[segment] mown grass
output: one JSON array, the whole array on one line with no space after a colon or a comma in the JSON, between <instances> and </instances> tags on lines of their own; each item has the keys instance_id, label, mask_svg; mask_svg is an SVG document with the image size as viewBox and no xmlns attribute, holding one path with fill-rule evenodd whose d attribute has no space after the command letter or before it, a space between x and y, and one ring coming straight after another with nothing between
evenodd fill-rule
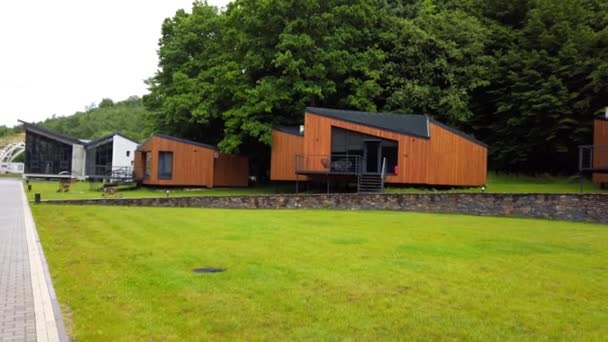
<instances>
[{"instance_id":1,"label":"mown grass","mask_svg":"<svg viewBox=\"0 0 608 342\"><path fill-rule=\"evenodd\" d=\"M115 194L105 196L108 198L131 198L154 197L167 197L167 190L170 197L201 196L216 196L239 195L268 194L276 192L276 187L270 186L259 186L243 188L180 188L163 188L131 187L119 187ZM79 199L104 198L104 192L98 189L102 183L94 183L93 187L89 182L72 182L69 192L58 192L59 185L59 181L44 181L32 180L30 183L32 187L31 191L27 191L27 184L24 185L29 200L34 200L35 193L41 193L41 200L56 199Z\"/></svg>"},{"instance_id":2,"label":"mown grass","mask_svg":"<svg viewBox=\"0 0 608 342\"><path fill-rule=\"evenodd\" d=\"M368 211L364 212L309 210L215 210L176 208L144 208L34 205L33 210L58 296L70 324L71 337L85 341L176 340L604 340L608 333L608 226L541 220ZM191 269L208 266L228 268L225 273L193 274Z\"/></svg>"},{"instance_id":3,"label":"mown grass","mask_svg":"<svg viewBox=\"0 0 608 342\"><path fill-rule=\"evenodd\" d=\"M486 192L493 193L578 193L580 190L580 182L578 177L553 176L549 175L533 176L523 175L503 174L489 173L486 188ZM394 193L408 193L431 192L481 192L481 187L465 188L442 189L413 187L395 187L389 185L385 192ZM602 192L599 186L586 179L583 182L584 193L596 192Z\"/></svg>"},{"instance_id":4,"label":"mown grass","mask_svg":"<svg viewBox=\"0 0 608 342\"><path fill-rule=\"evenodd\" d=\"M22 174L14 173L0 173L0 178L22 178Z\"/></svg>"},{"instance_id":5,"label":"mown grass","mask_svg":"<svg viewBox=\"0 0 608 342\"><path fill-rule=\"evenodd\" d=\"M486 192L495 193L575 193L579 192L579 180L575 177L540 176L498 175L490 172ZM107 197L112 198L165 197L169 190L169 196L175 197L200 196L256 195L278 193L293 193L295 189L295 184L282 184L278 185L270 185L241 188L193 188L189 189L177 188L121 187L117 193ZM40 193L43 200L52 199L79 199L100 198L104 197L103 191L98 190L102 183L95 183L94 187L87 182L73 182L69 192L57 192L59 185L58 181L47 181L31 180L32 190L28 192L28 198L33 201L35 193ZM386 193L417 193L440 192L481 192L480 187L468 188L441 189L425 187L398 187L387 185ZM596 185L585 179L584 189L586 193L603 191ZM325 192L326 186L310 186L311 191ZM306 187L300 186L301 190ZM331 191L341 191L335 189Z\"/></svg>"}]
</instances>

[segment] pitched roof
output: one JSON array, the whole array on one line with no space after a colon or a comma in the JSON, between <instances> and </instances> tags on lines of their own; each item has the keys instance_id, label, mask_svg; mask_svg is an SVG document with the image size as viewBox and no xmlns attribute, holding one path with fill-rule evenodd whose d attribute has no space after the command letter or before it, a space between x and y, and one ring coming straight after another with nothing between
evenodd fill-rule
<instances>
[{"instance_id":1,"label":"pitched roof","mask_svg":"<svg viewBox=\"0 0 608 342\"><path fill-rule=\"evenodd\" d=\"M148 141L154 137L158 137L158 138L170 140L186 144L193 145L213 150L217 150L219 149L215 146L198 142L182 138L161 134L157 133L153 134L137 148L139 150L141 146L145 145Z\"/></svg>"},{"instance_id":2,"label":"pitched roof","mask_svg":"<svg viewBox=\"0 0 608 342\"><path fill-rule=\"evenodd\" d=\"M399 133L425 138L429 138L430 134L428 126L428 118L423 115L388 113L381 113L345 110L340 110L323 108L307 107L306 111L310 113L316 114L340 120Z\"/></svg>"},{"instance_id":3,"label":"pitched roof","mask_svg":"<svg viewBox=\"0 0 608 342\"><path fill-rule=\"evenodd\" d=\"M594 116L594 119L597 120L601 120L608 121L608 115L603 113L599 114L598 114Z\"/></svg>"},{"instance_id":4,"label":"pitched roof","mask_svg":"<svg viewBox=\"0 0 608 342\"><path fill-rule=\"evenodd\" d=\"M107 142L111 141L113 137L117 135L132 142L139 144L139 142L122 134L117 132L112 133L104 136L90 141L86 142L86 148L89 148L100 145Z\"/></svg>"},{"instance_id":5,"label":"pitched roof","mask_svg":"<svg viewBox=\"0 0 608 342\"><path fill-rule=\"evenodd\" d=\"M285 133L299 136L303 136L303 135L300 131L300 127L298 126L276 126L272 129Z\"/></svg>"},{"instance_id":6,"label":"pitched roof","mask_svg":"<svg viewBox=\"0 0 608 342\"><path fill-rule=\"evenodd\" d=\"M21 122L26 130L30 130L47 137L56 140L69 144L78 144L83 145L84 143L79 139L57 132L22 120L17 121Z\"/></svg>"},{"instance_id":7,"label":"pitched roof","mask_svg":"<svg viewBox=\"0 0 608 342\"><path fill-rule=\"evenodd\" d=\"M343 121L354 123L402 134L423 138L430 139L429 121L447 130L477 144L487 147L486 144L467 134L461 131L446 125L436 120L425 115L393 113L386 113L369 112L311 107L307 107L306 112L336 119Z\"/></svg>"}]
</instances>

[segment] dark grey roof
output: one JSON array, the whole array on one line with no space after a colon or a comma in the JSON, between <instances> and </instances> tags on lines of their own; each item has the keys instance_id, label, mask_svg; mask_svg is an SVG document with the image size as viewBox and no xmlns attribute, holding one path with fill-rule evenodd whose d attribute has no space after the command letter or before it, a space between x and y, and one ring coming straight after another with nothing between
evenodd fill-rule
<instances>
[{"instance_id":1,"label":"dark grey roof","mask_svg":"<svg viewBox=\"0 0 608 342\"><path fill-rule=\"evenodd\" d=\"M140 147L146 143L152 138L154 137L158 137L164 139L170 140L186 144L194 145L213 150L217 150L219 149L215 146L198 142L186 139L176 137L162 134L154 133L156 134L153 134L140 145ZM139 146L138 149L139 151Z\"/></svg>"},{"instance_id":2,"label":"dark grey roof","mask_svg":"<svg viewBox=\"0 0 608 342\"><path fill-rule=\"evenodd\" d=\"M28 122L21 120L17 120L24 125L25 130L30 130L43 135L49 138L57 140L65 143L72 144L76 144L85 145L82 141L76 138L54 131L48 129Z\"/></svg>"},{"instance_id":3,"label":"dark grey roof","mask_svg":"<svg viewBox=\"0 0 608 342\"><path fill-rule=\"evenodd\" d=\"M298 126L275 126L274 129L281 132L285 133L299 136L303 136L304 135L300 133L300 127Z\"/></svg>"},{"instance_id":4,"label":"dark grey roof","mask_svg":"<svg viewBox=\"0 0 608 342\"><path fill-rule=\"evenodd\" d=\"M487 147L486 144L463 132L448 126L440 122L425 115L392 113L383 113L369 112L311 107L307 107L306 112L354 123L402 134L430 139L429 121L464 138L477 144Z\"/></svg>"},{"instance_id":5,"label":"dark grey roof","mask_svg":"<svg viewBox=\"0 0 608 342\"><path fill-rule=\"evenodd\" d=\"M112 133L104 136L97 139L95 139L86 143L86 148L89 148L101 145L108 142L113 140L113 137L117 135L122 137L135 143L139 144L139 142L126 136L122 134L117 132Z\"/></svg>"},{"instance_id":6,"label":"dark grey roof","mask_svg":"<svg viewBox=\"0 0 608 342\"><path fill-rule=\"evenodd\" d=\"M608 116L607 118L606 114L602 113L600 114L598 114L594 116L594 119L597 120L601 120L608 121Z\"/></svg>"},{"instance_id":7,"label":"dark grey roof","mask_svg":"<svg viewBox=\"0 0 608 342\"><path fill-rule=\"evenodd\" d=\"M429 138L428 118L423 115L388 113L380 113L345 110L340 110L323 108L307 107L306 111L311 113L333 118L340 120L399 133L424 138Z\"/></svg>"}]
</instances>

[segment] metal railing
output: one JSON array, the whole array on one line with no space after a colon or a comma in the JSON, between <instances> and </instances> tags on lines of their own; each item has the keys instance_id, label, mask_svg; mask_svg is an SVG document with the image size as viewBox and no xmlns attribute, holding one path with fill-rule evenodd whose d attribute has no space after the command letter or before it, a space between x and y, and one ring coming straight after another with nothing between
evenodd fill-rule
<instances>
[{"instance_id":1,"label":"metal railing","mask_svg":"<svg viewBox=\"0 0 608 342\"><path fill-rule=\"evenodd\" d=\"M129 166L113 166L99 165L95 165L93 172L88 175L91 178L101 178L113 180L128 180L133 179L133 168Z\"/></svg>"},{"instance_id":2,"label":"metal railing","mask_svg":"<svg viewBox=\"0 0 608 342\"><path fill-rule=\"evenodd\" d=\"M382 192L384 189L384 185L386 174L386 158L383 158L382 162L381 175L381 180Z\"/></svg>"},{"instance_id":3,"label":"metal railing","mask_svg":"<svg viewBox=\"0 0 608 342\"><path fill-rule=\"evenodd\" d=\"M578 168L580 172L587 171L604 171L608 170L608 145L583 145L579 147L579 163Z\"/></svg>"},{"instance_id":4,"label":"metal railing","mask_svg":"<svg viewBox=\"0 0 608 342\"><path fill-rule=\"evenodd\" d=\"M361 174L363 169L362 157L357 155L335 154L327 154L325 155L296 155L296 173L316 173L333 174L354 175Z\"/></svg>"}]
</instances>

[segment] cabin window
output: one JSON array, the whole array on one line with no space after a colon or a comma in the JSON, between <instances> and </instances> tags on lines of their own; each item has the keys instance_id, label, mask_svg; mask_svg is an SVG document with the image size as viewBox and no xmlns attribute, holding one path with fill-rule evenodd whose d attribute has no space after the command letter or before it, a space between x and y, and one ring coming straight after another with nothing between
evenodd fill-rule
<instances>
[{"instance_id":1,"label":"cabin window","mask_svg":"<svg viewBox=\"0 0 608 342\"><path fill-rule=\"evenodd\" d=\"M171 179L172 177L172 168L173 152L169 152L161 151L160 153L159 151L158 174L158 178L161 179Z\"/></svg>"},{"instance_id":2,"label":"cabin window","mask_svg":"<svg viewBox=\"0 0 608 342\"><path fill-rule=\"evenodd\" d=\"M151 174L151 153L149 152L145 152L144 155L144 160L145 166L144 170L145 170L144 176L147 178L149 178Z\"/></svg>"},{"instance_id":3,"label":"cabin window","mask_svg":"<svg viewBox=\"0 0 608 342\"><path fill-rule=\"evenodd\" d=\"M126 151L126 157L130 157L130 151Z\"/></svg>"}]
</instances>

